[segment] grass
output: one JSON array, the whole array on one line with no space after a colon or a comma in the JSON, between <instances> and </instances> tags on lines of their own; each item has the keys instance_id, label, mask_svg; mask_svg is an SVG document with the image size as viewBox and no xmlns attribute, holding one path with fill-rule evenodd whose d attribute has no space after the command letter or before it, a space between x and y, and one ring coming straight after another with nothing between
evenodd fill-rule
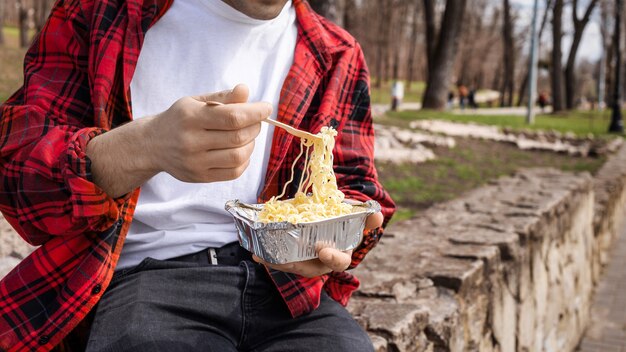
<instances>
[{"instance_id":1,"label":"grass","mask_svg":"<svg viewBox=\"0 0 626 352\"><path fill-rule=\"evenodd\" d=\"M547 130L554 130L562 132L572 132L579 136L585 136L591 133L595 136L608 136L607 130L610 122L610 111L607 110L602 112L594 111L573 111L562 115L542 114L537 115L533 125L527 125L525 121L525 116L501 115L478 115L471 112L471 110L461 114L457 114L447 111L421 110L415 111L388 112L386 116L380 118L378 122L396 125L403 127L407 127L410 121L429 119L435 119L459 122L472 122L480 124L504 127L508 127L516 129Z\"/></svg>"},{"instance_id":2,"label":"grass","mask_svg":"<svg viewBox=\"0 0 626 352\"><path fill-rule=\"evenodd\" d=\"M7 47L5 46L0 49L0 67L3 67L0 71L0 102L4 102L8 97L20 87L23 81L23 77L22 64L25 50Z\"/></svg>"},{"instance_id":3,"label":"grass","mask_svg":"<svg viewBox=\"0 0 626 352\"><path fill-rule=\"evenodd\" d=\"M436 203L454 199L466 192L483 185L490 180L506 175L510 175L521 168L532 167L552 167L566 171L595 173L604 163L605 158L584 158L539 151L523 151L512 145L497 142L463 138L456 138L457 146L451 149L442 147L433 148L438 158L421 164L407 164L397 165L389 163L376 163L381 181L398 206L398 212L391 221L395 222L409 218Z\"/></svg>"},{"instance_id":4,"label":"grass","mask_svg":"<svg viewBox=\"0 0 626 352\"><path fill-rule=\"evenodd\" d=\"M18 30L14 27L4 27L3 30L6 42L4 46L0 47L0 103L5 101L8 97L20 87L23 81L23 75L22 71L23 61L26 50L18 47Z\"/></svg>"}]
</instances>

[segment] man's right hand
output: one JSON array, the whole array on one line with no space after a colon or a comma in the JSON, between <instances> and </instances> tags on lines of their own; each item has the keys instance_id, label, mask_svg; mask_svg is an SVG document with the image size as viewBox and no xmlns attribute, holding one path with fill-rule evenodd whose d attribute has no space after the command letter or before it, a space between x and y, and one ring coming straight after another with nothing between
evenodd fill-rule
<instances>
[{"instance_id":1,"label":"man's right hand","mask_svg":"<svg viewBox=\"0 0 626 352\"><path fill-rule=\"evenodd\" d=\"M247 103L249 89L244 85L238 85L233 90L200 96L181 98L167 110L153 117L147 127L149 144L153 146L152 163L158 171L164 171L183 182L211 182L231 180L239 177L248 166L254 147L254 140L260 131L262 120L270 116L273 107L268 103L264 102ZM206 105L206 101L216 101L226 104L221 106Z\"/></svg>"},{"instance_id":2,"label":"man's right hand","mask_svg":"<svg viewBox=\"0 0 626 352\"><path fill-rule=\"evenodd\" d=\"M111 197L119 197L137 188L159 172L166 172L183 182L211 182L231 180L240 176L247 167L254 145L254 140L261 128L261 121L270 116L272 108L270 104L263 102L247 103L248 89L243 85L238 85L233 90L199 96L181 98L167 110L155 116L146 117L121 126L94 138L87 144L86 153L91 160L92 171L94 182ZM218 106L206 105L206 101L216 101L226 104Z\"/></svg>"}]
</instances>

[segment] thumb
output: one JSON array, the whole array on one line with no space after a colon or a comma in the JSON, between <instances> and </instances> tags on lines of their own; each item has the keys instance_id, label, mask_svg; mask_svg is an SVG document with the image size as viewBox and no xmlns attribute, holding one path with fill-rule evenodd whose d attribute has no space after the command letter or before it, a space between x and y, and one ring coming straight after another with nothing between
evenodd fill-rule
<instances>
[{"instance_id":1,"label":"thumb","mask_svg":"<svg viewBox=\"0 0 626 352\"><path fill-rule=\"evenodd\" d=\"M377 212L368 216L366 220L365 226L365 230L374 229L379 227L383 225L384 218L381 212Z\"/></svg>"},{"instance_id":2,"label":"thumb","mask_svg":"<svg viewBox=\"0 0 626 352\"><path fill-rule=\"evenodd\" d=\"M195 99L203 102L212 101L219 102L225 104L239 103L243 103L247 102L249 94L249 88L244 84L238 84L231 90L226 90L222 91L194 97Z\"/></svg>"},{"instance_id":3,"label":"thumb","mask_svg":"<svg viewBox=\"0 0 626 352\"><path fill-rule=\"evenodd\" d=\"M318 257L321 262L333 271L337 272L341 272L346 270L349 266L351 262L351 251L347 252L343 252L336 249L330 247L326 247L321 249L318 253Z\"/></svg>"}]
</instances>

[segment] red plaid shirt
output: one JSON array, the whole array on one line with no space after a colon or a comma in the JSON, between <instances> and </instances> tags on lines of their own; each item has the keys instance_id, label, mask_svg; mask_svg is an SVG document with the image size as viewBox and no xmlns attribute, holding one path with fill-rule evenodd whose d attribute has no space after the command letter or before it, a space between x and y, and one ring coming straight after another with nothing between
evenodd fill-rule
<instances>
[{"instance_id":1,"label":"red plaid shirt","mask_svg":"<svg viewBox=\"0 0 626 352\"><path fill-rule=\"evenodd\" d=\"M0 348L18 351L39 349L48 350L60 342L92 309L106 289L118 260L137 200L139 189L119 199L112 199L93 183L89 161L84 152L86 144L94 137L132 119L129 87L145 33L170 6L173 0L62 0L57 2L47 23L25 56L24 86L0 108L0 176L3 186L0 196L0 211L25 240L40 247L24 260L0 282ZM360 47L347 33L315 14L304 0L294 0L297 16L298 34L294 62L281 90L278 120L314 132L329 124L339 131L334 155L335 170L340 188L348 198L360 200L374 199L381 203L386 222L393 213L394 204L378 182L373 157L373 133L370 110L368 73ZM308 278L270 270L272 278L294 317L318 307L322 287L336 300L345 305L359 281L347 272ZM275 129L265 187L260 202L275 194L289 178L291 164L299 149L299 143L281 129ZM356 266L383 235L381 228L368 232L353 255L352 267ZM301 172L301 163L295 172Z\"/></svg>"}]
</instances>

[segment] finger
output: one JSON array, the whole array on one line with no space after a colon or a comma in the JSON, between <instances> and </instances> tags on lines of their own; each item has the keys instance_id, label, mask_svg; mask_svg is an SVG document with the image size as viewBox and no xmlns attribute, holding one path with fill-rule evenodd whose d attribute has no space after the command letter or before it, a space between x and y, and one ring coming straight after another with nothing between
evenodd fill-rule
<instances>
[{"instance_id":1,"label":"finger","mask_svg":"<svg viewBox=\"0 0 626 352\"><path fill-rule=\"evenodd\" d=\"M254 140L259 135L261 128L261 123L257 123L241 129L229 131L205 130L199 131L193 135L197 142L200 150L225 149L239 147L246 145Z\"/></svg>"},{"instance_id":2,"label":"finger","mask_svg":"<svg viewBox=\"0 0 626 352\"><path fill-rule=\"evenodd\" d=\"M333 248L323 248L318 252L318 257L323 264L328 267L333 271L340 272L345 271L351 263L351 256L348 254Z\"/></svg>"},{"instance_id":3,"label":"finger","mask_svg":"<svg viewBox=\"0 0 626 352\"><path fill-rule=\"evenodd\" d=\"M381 212L377 212L368 216L366 220L365 227L366 230L370 229L374 229L379 227L382 226L384 218Z\"/></svg>"},{"instance_id":4,"label":"finger","mask_svg":"<svg viewBox=\"0 0 626 352\"><path fill-rule=\"evenodd\" d=\"M244 103L248 101L249 95L249 88L244 84L237 84L233 89L230 94L228 94L222 102L226 104L237 103Z\"/></svg>"},{"instance_id":5,"label":"finger","mask_svg":"<svg viewBox=\"0 0 626 352\"><path fill-rule=\"evenodd\" d=\"M262 121L270 116L272 112L272 105L266 102L255 102L251 103L236 103L219 106L210 106L206 105L202 109L198 111L201 126L207 130L218 130L222 131L233 130L238 130Z\"/></svg>"},{"instance_id":6,"label":"finger","mask_svg":"<svg viewBox=\"0 0 626 352\"><path fill-rule=\"evenodd\" d=\"M235 168L240 166L249 161L254 149L255 142L253 141L243 146L239 147L225 149L211 150L206 152L206 158L204 162L208 167L210 169Z\"/></svg>"},{"instance_id":7,"label":"finger","mask_svg":"<svg viewBox=\"0 0 626 352\"><path fill-rule=\"evenodd\" d=\"M233 89L229 90L225 90L218 92L205 94L191 97L202 102L212 101L219 102L225 104L239 103L243 103L247 102L249 94L249 90L247 86L243 84L237 84Z\"/></svg>"},{"instance_id":8,"label":"finger","mask_svg":"<svg viewBox=\"0 0 626 352\"><path fill-rule=\"evenodd\" d=\"M211 169L207 171L207 177L201 182L215 182L228 181L236 179L240 177L249 165L249 159L246 163L238 167L232 168L221 168Z\"/></svg>"}]
</instances>

